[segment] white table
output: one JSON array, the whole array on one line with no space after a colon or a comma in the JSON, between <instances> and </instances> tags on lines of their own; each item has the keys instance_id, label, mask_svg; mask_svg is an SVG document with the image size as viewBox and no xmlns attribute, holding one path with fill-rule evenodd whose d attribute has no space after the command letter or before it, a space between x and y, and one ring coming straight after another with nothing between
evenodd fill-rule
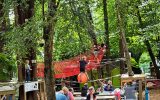
<instances>
[{"instance_id":1,"label":"white table","mask_svg":"<svg viewBox=\"0 0 160 100\"><path fill-rule=\"evenodd\" d=\"M98 99L96 100L116 100L116 98L113 94L113 96L99 96L95 97Z\"/></svg>"},{"instance_id":2,"label":"white table","mask_svg":"<svg viewBox=\"0 0 160 100\"><path fill-rule=\"evenodd\" d=\"M86 100L86 97L74 97L75 100Z\"/></svg>"},{"instance_id":3,"label":"white table","mask_svg":"<svg viewBox=\"0 0 160 100\"><path fill-rule=\"evenodd\" d=\"M73 95L76 96L80 96L81 94L81 92L74 92Z\"/></svg>"},{"instance_id":4,"label":"white table","mask_svg":"<svg viewBox=\"0 0 160 100\"><path fill-rule=\"evenodd\" d=\"M103 92L98 94L98 96L113 96L115 94L112 92L110 92L106 91L108 92Z\"/></svg>"},{"instance_id":5,"label":"white table","mask_svg":"<svg viewBox=\"0 0 160 100\"><path fill-rule=\"evenodd\" d=\"M116 97L114 96L96 96L97 100L116 100ZM75 100L86 100L86 97L75 97L74 96Z\"/></svg>"}]
</instances>

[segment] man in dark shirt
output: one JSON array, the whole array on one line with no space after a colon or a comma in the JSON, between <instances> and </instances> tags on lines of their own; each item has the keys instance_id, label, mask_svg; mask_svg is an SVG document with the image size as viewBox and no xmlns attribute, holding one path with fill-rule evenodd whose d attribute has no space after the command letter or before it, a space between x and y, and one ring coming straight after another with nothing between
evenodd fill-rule
<instances>
[{"instance_id":1,"label":"man in dark shirt","mask_svg":"<svg viewBox=\"0 0 160 100\"><path fill-rule=\"evenodd\" d=\"M85 83L81 90L81 96L86 97L87 95L88 88L88 84L86 83Z\"/></svg>"},{"instance_id":2,"label":"man in dark shirt","mask_svg":"<svg viewBox=\"0 0 160 100\"><path fill-rule=\"evenodd\" d=\"M79 61L80 65L80 72L85 72L85 68L87 64L88 64L86 60L86 56L82 57L83 58Z\"/></svg>"}]
</instances>

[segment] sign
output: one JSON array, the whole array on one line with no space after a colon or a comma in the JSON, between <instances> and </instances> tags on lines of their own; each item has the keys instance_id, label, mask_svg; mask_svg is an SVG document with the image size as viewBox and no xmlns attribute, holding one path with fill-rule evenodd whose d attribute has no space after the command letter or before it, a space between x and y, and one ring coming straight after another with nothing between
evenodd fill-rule
<instances>
[{"instance_id":1,"label":"sign","mask_svg":"<svg viewBox=\"0 0 160 100\"><path fill-rule=\"evenodd\" d=\"M24 84L25 90L25 92L34 91L38 90L38 81L36 82L32 82L26 83Z\"/></svg>"}]
</instances>

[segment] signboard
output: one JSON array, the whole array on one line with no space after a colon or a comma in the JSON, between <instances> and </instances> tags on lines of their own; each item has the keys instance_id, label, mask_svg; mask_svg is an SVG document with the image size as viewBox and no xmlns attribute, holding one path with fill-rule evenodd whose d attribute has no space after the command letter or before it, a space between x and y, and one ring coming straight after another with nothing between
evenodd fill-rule
<instances>
[{"instance_id":1,"label":"signboard","mask_svg":"<svg viewBox=\"0 0 160 100\"><path fill-rule=\"evenodd\" d=\"M24 84L25 90L25 92L34 91L38 90L38 81L36 82L32 82L26 83Z\"/></svg>"}]
</instances>

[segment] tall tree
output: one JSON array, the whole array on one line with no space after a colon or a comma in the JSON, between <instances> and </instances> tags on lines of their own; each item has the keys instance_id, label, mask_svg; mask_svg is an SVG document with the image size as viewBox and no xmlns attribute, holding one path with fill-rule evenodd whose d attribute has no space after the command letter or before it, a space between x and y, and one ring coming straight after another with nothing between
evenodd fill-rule
<instances>
[{"instance_id":1,"label":"tall tree","mask_svg":"<svg viewBox=\"0 0 160 100\"><path fill-rule=\"evenodd\" d=\"M54 87L55 85L54 70L52 66L53 56L52 54L53 50L53 40L54 30L56 22L56 14L59 3L59 0L57 3L57 0L49 0L48 6L48 10L47 23L48 23L44 28L44 32L43 37L45 42L44 49L44 63L45 65L44 72L46 88L47 100L53 100L57 99L55 97L55 91ZM43 2L44 4L44 1Z\"/></svg>"},{"instance_id":2,"label":"tall tree","mask_svg":"<svg viewBox=\"0 0 160 100\"><path fill-rule=\"evenodd\" d=\"M149 40L145 40L144 43L146 45L147 49L148 52L152 62L155 69L156 75L157 78L160 79L160 71L157 65L154 54L153 53L152 49L150 45ZM144 27L144 26L140 12L140 11L138 6L136 6L137 11L137 15L139 24L139 26L142 30Z\"/></svg>"},{"instance_id":3,"label":"tall tree","mask_svg":"<svg viewBox=\"0 0 160 100\"><path fill-rule=\"evenodd\" d=\"M151 59L154 67L155 68L156 76L159 80L160 78L160 72L156 62L155 57L151 48L150 44L148 40L145 40L145 44L147 47L147 49L149 53Z\"/></svg>"},{"instance_id":4,"label":"tall tree","mask_svg":"<svg viewBox=\"0 0 160 100\"><path fill-rule=\"evenodd\" d=\"M4 33L6 29L6 23L4 15L4 10L3 12L4 8L3 6L4 0L1 0L0 3L0 52L4 51L3 50L4 44L3 32Z\"/></svg>"},{"instance_id":5,"label":"tall tree","mask_svg":"<svg viewBox=\"0 0 160 100\"><path fill-rule=\"evenodd\" d=\"M128 74L129 76L133 76L132 67L131 66L130 57L128 49L126 40L125 35L124 22L123 15L121 11L122 11L122 1L120 0L116 0L116 6L117 14L117 18L118 22L117 20L119 33L120 34L120 38L122 41L122 43L125 55L127 67L128 69Z\"/></svg>"},{"instance_id":6,"label":"tall tree","mask_svg":"<svg viewBox=\"0 0 160 100\"><path fill-rule=\"evenodd\" d=\"M16 11L15 17L16 15L17 20L15 20L16 22L15 21L16 26L22 26L25 22L25 14L24 7L25 7L23 2L21 1L23 0L17 0L16 8L15 12ZM25 78L25 73L24 75L25 71L23 64L22 65L21 55L17 54L17 60L21 61L21 62L17 62L18 68L18 80L19 82L23 82ZM19 98L20 100L24 100L24 88L25 87L21 86L19 88Z\"/></svg>"},{"instance_id":7,"label":"tall tree","mask_svg":"<svg viewBox=\"0 0 160 100\"><path fill-rule=\"evenodd\" d=\"M28 49L27 57L25 57L29 60L32 71L31 69L31 81L37 80L36 79L36 74L37 70L36 66L37 68L36 63L36 50L35 46L36 48L36 43L34 43L31 39L30 44L33 44L33 46ZM32 21L31 17L32 18L34 14L34 4L35 0L29 0L27 1L26 1L28 6L27 7L25 10L25 19L29 21ZM37 91L32 91L27 93L27 99L29 100L33 100L31 99L37 100ZM33 29L29 29L30 31Z\"/></svg>"},{"instance_id":8,"label":"tall tree","mask_svg":"<svg viewBox=\"0 0 160 100\"><path fill-rule=\"evenodd\" d=\"M108 13L107 4L107 0L103 0L103 12L104 16L103 14L104 18L104 22L105 34L104 32L105 38L104 36L105 40L104 38L105 42L105 43L107 46L106 58L109 58L110 51L109 46L109 34L108 21Z\"/></svg>"},{"instance_id":9,"label":"tall tree","mask_svg":"<svg viewBox=\"0 0 160 100\"><path fill-rule=\"evenodd\" d=\"M87 29L90 36L94 44L97 44L97 40L95 31L94 30L94 25L92 15L89 4L89 1L87 0L86 0L85 4L86 2L87 12L87 16L88 18L86 19L90 19L88 21L88 25Z\"/></svg>"}]
</instances>

